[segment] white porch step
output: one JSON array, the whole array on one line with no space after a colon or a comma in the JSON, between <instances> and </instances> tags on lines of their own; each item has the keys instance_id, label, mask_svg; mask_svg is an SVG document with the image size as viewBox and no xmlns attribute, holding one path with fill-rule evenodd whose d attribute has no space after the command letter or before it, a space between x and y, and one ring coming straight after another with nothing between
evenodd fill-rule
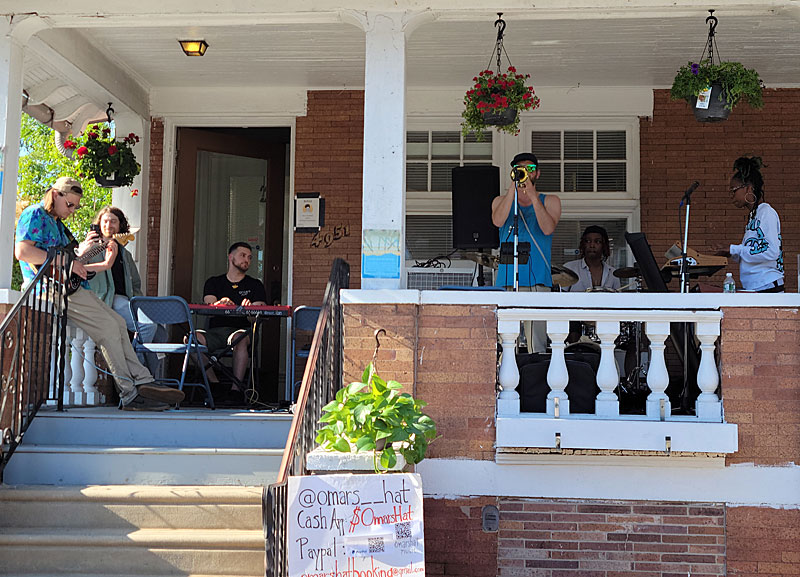
<instances>
[{"instance_id":1,"label":"white porch step","mask_svg":"<svg viewBox=\"0 0 800 577\"><path fill-rule=\"evenodd\" d=\"M0 491L0 507L3 511L0 529L0 571L4 575L126 575L219 577L264 575L264 538L261 523L261 487L205 487L99 486L62 488L5 486Z\"/></svg>"},{"instance_id":2,"label":"white porch step","mask_svg":"<svg viewBox=\"0 0 800 577\"><path fill-rule=\"evenodd\" d=\"M145 447L150 446L240 448L283 448L291 425L292 415L288 413L273 413L258 411L191 409L172 410L161 412L126 412L113 407L87 407L83 408L69 408L62 412L49 409L39 411L25 435L25 442L29 444L50 445L64 443L67 438L70 445L104 445L118 447Z\"/></svg>"},{"instance_id":3,"label":"white porch step","mask_svg":"<svg viewBox=\"0 0 800 577\"><path fill-rule=\"evenodd\" d=\"M40 411L4 471L4 482L13 485L88 485L96 484L185 485L230 485L239 486L268 485L276 480L292 415L250 411L177 410L160 413L129 413L106 407L71 409L66 412Z\"/></svg>"}]
</instances>

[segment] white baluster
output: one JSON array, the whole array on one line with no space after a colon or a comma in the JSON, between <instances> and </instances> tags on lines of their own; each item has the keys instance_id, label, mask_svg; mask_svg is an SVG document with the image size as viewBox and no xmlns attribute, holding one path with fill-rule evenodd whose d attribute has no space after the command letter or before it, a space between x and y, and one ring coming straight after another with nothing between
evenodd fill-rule
<instances>
[{"instance_id":1,"label":"white baluster","mask_svg":"<svg viewBox=\"0 0 800 577\"><path fill-rule=\"evenodd\" d=\"M619 417L619 400L613 390L619 385L619 374L614 355L614 342L619 333L620 321L597 321L596 334L600 338L601 358L596 377L598 386L601 390L596 399L595 415L605 417Z\"/></svg>"},{"instance_id":2,"label":"white baluster","mask_svg":"<svg viewBox=\"0 0 800 577\"><path fill-rule=\"evenodd\" d=\"M665 342L670 332L670 322L646 322L646 333L651 343L650 348L651 353L647 376L647 383L651 390L646 402L646 410L648 418L654 420L667 420L671 414L671 406L665 391L669 383L669 377L664 356ZM662 414L662 403L663 405L663 417Z\"/></svg>"},{"instance_id":3,"label":"white baluster","mask_svg":"<svg viewBox=\"0 0 800 577\"><path fill-rule=\"evenodd\" d=\"M96 346L94 341L88 336L83 346L84 354L84 365L83 363L84 373L83 386L86 396L86 405L96 405L101 403L101 396L99 391L96 387L96 383L98 378L98 373L95 364L95 356Z\"/></svg>"},{"instance_id":4,"label":"white baluster","mask_svg":"<svg viewBox=\"0 0 800 577\"><path fill-rule=\"evenodd\" d=\"M72 405L85 405L85 395L83 387L84 374L83 363L83 344L86 337L84 332L81 328L76 328L75 336L71 340L70 344L71 354L71 359L70 363L71 371L69 399L67 404Z\"/></svg>"},{"instance_id":5,"label":"white baluster","mask_svg":"<svg viewBox=\"0 0 800 577\"><path fill-rule=\"evenodd\" d=\"M569 414L569 401L565 389L569 380L564 353L565 346L564 342L569 332L569 320L563 320L553 321L547 320L547 331L551 341L551 358L547 376L547 382L551 389L547 397L547 414L551 416L565 416ZM556 399L558 399L559 414L556 415Z\"/></svg>"},{"instance_id":6,"label":"white baluster","mask_svg":"<svg viewBox=\"0 0 800 577\"><path fill-rule=\"evenodd\" d=\"M60 333L57 329L57 324L55 321L51 337L54 344L51 348L49 391L45 404L51 406L56 406L58 401L57 397L58 393L58 368L60 347L59 342ZM69 379L67 376L67 370L69 367L69 346L67 346L65 364L65 383L69 383Z\"/></svg>"},{"instance_id":7,"label":"white baluster","mask_svg":"<svg viewBox=\"0 0 800 577\"><path fill-rule=\"evenodd\" d=\"M715 392L719 383L719 376L714 357L715 343L720 334L720 322L697 322L696 327L696 335L700 342L701 355L697 378L697 382L701 392L696 401L696 415L699 421L716 422L722 422L722 404Z\"/></svg>"},{"instance_id":8,"label":"white baluster","mask_svg":"<svg viewBox=\"0 0 800 577\"><path fill-rule=\"evenodd\" d=\"M498 321L498 332L501 337L502 354L498 377L501 390L498 397L497 408L498 416L518 415L520 411L520 397L515 389L519 383L519 372L516 360L515 346L519 335L519 320L511 321Z\"/></svg>"}]
</instances>

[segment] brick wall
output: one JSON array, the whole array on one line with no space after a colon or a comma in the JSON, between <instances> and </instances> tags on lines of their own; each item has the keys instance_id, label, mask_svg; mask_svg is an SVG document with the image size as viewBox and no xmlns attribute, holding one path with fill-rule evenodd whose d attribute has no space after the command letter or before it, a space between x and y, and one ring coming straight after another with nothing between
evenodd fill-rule
<instances>
[{"instance_id":1,"label":"brick wall","mask_svg":"<svg viewBox=\"0 0 800 577\"><path fill-rule=\"evenodd\" d=\"M795 509L787 510L750 507L728 507L726 523L727 527L727 554L728 576L749 577L772 575L800 575L800 510Z\"/></svg>"},{"instance_id":2,"label":"brick wall","mask_svg":"<svg viewBox=\"0 0 800 577\"><path fill-rule=\"evenodd\" d=\"M363 117L364 91L342 91L316 91L308 93L307 115L296 119L295 178L295 193L318 192L325 200L325 225L317 235L303 233L294 235L293 282L293 305L320 306L333 259L341 256L351 265L351 288L360 288L361 215L363 151Z\"/></svg>"},{"instance_id":3,"label":"brick wall","mask_svg":"<svg viewBox=\"0 0 800 577\"><path fill-rule=\"evenodd\" d=\"M377 364L379 374L386 379L395 379L418 398L428 403L425 412L435 420L440 437L429 448L428 457L494 460L495 425L494 421L495 405L496 317L493 307L446 305L382 305L348 304L344 307L345 364L344 382L359 380L365 366L371 360L375 346L374 331L383 327L387 333L381 340Z\"/></svg>"},{"instance_id":4,"label":"brick wall","mask_svg":"<svg viewBox=\"0 0 800 577\"><path fill-rule=\"evenodd\" d=\"M739 451L727 458L727 464L746 462L761 465L780 465L800 462L800 321L797 309L749 308L724 308L722 325L721 352L721 380L726 420L738 424Z\"/></svg>"},{"instance_id":5,"label":"brick wall","mask_svg":"<svg viewBox=\"0 0 800 577\"><path fill-rule=\"evenodd\" d=\"M483 505L497 505L497 498L436 499L425 497L424 504L425 551L426 575L438 575L474 577L489 577L497 574L497 533L483 533L482 528L481 513Z\"/></svg>"},{"instance_id":6,"label":"brick wall","mask_svg":"<svg viewBox=\"0 0 800 577\"><path fill-rule=\"evenodd\" d=\"M671 101L667 90L654 90L653 118L641 120L640 131L641 230L646 233L658 262L664 262L663 254L675 241L682 240L681 227L684 219L677 209L683 192L694 179L702 184L693 195L690 216L689 247L703 253L710 253L712 243L741 243L746 216L746 209L737 209L730 203L729 184L734 159L745 154L760 155L767 165L763 170L766 200L780 213L785 257L787 290L797 291L797 254L800 250L800 197L797 192L800 175L800 105L800 89L765 90L764 96L765 106L762 110L752 110L745 104L738 105L726 122L698 123L684 101ZM727 270L738 280L738 265L731 263ZM725 270L712 280L720 285Z\"/></svg>"},{"instance_id":7,"label":"brick wall","mask_svg":"<svg viewBox=\"0 0 800 577\"><path fill-rule=\"evenodd\" d=\"M725 575L725 508L717 504L603 501L581 502L566 500L508 499L500 499L500 526L498 550L499 576L584 577L620 577L624 575L647 577Z\"/></svg>"},{"instance_id":8,"label":"brick wall","mask_svg":"<svg viewBox=\"0 0 800 577\"><path fill-rule=\"evenodd\" d=\"M147 277L145 285L145 295L157 295L159 273L161 212L162 190L163 153L164 143L164 123L162 118L152 118L150 126L150 145L149 178L147 214L143 215L147 228Z\"/></svg>"}]
</instances>

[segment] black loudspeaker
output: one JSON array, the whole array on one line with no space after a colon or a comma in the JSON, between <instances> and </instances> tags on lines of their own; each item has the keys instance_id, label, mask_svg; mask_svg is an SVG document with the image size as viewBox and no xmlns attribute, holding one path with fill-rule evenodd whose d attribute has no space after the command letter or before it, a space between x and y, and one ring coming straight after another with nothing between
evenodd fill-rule
<instances>
[{"instance_id":1,"label":"black loudspeaker","mask_svg":"<svg viewBox=\"0 0 800 577\"><path fill-rule=\"evenodd\" d=\"M499 244L499 230L491 221L491 207L493 199L500 194L500 181L499 168L491 165L472 165L452 168L452 213L453 247L457 249L469 250L497 248Z\"/></svg>"}]
</instances>

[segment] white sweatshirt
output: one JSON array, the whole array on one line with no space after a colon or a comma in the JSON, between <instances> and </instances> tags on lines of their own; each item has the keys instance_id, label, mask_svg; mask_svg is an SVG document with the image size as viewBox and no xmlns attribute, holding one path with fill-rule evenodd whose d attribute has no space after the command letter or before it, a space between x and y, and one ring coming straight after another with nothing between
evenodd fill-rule
<instances>
[{"instance_id":1,"label":"white sweatshirt","mask_svg":"<svg viewBox=\"0 0 800 577\"><path fill-rule=\"evenodd\" d=\"M742 243L738 245L730 245L729 251L734 261L740 263L739 275L743 289L755 291L773 287L776 280L780 286L784 281L784 267L780 221L777 213L768 203L760 203L756 210L755 217L749 221L745 229Z\"/></svg>"}]
</instances>

